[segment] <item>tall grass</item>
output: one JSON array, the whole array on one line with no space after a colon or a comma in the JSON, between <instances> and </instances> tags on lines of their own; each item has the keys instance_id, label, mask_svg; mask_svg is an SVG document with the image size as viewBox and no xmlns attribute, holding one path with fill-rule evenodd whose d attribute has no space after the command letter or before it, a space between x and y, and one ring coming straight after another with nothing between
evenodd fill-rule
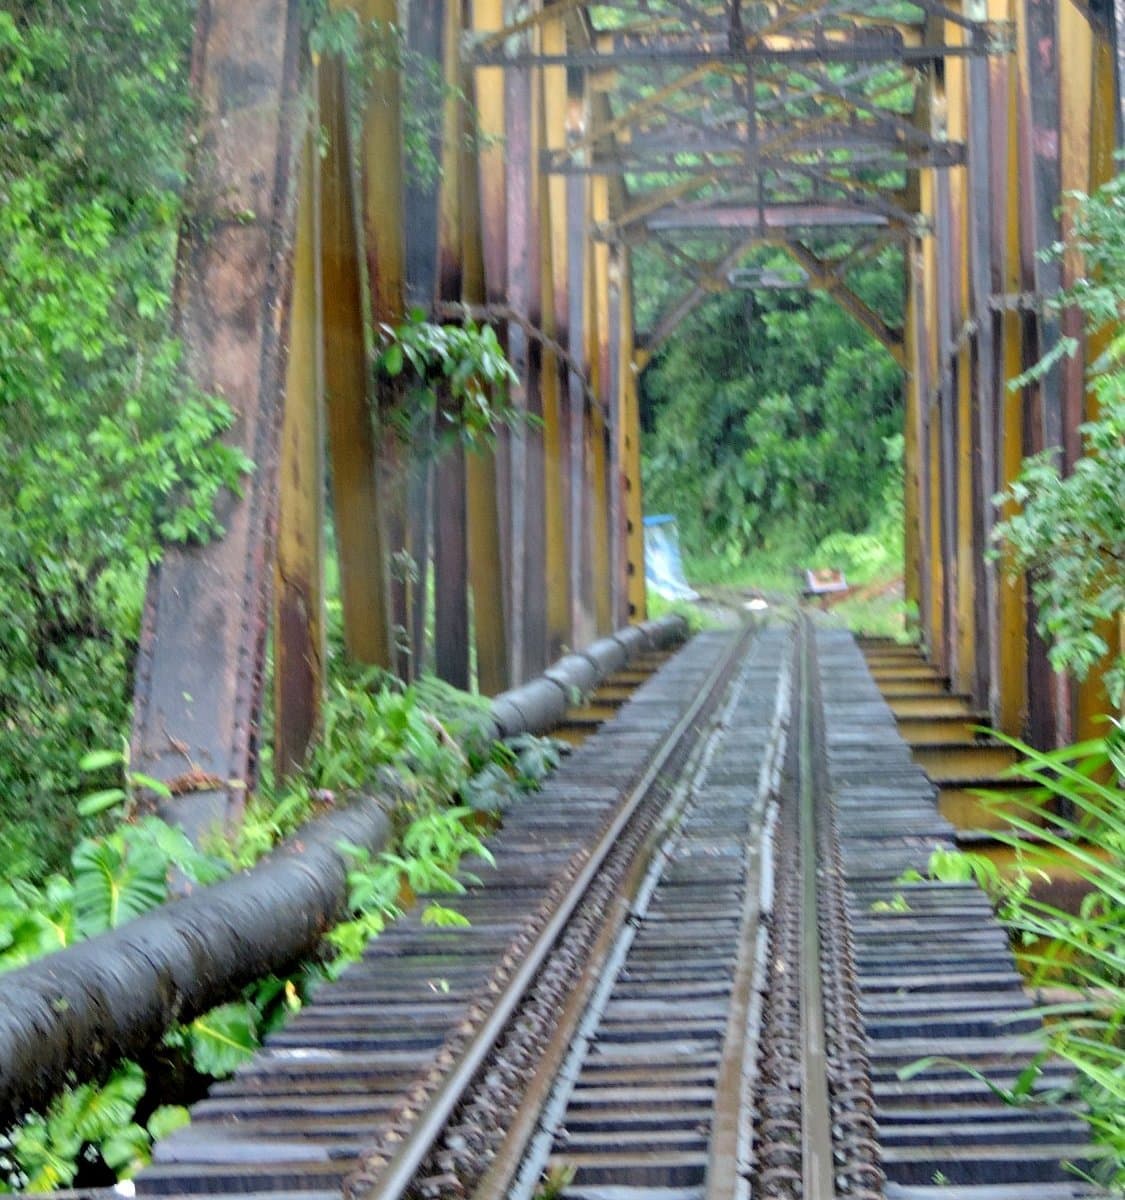
<instances>
[{"instance_id":1,"label":"tall grass","mask_svg":"<svg viewBox=\"0 0 1125 1200\"><path fill-rule=\"evenodd\" d=\"M985 795L987 802L1001 812L1014 831L1000 838L1019 850L1028 866L1050 873L1062 863L1090 888L1076 915L1030 895L1021 898L1006 917L1014 933L1043 947L1025 957L1035 968L1036 982L1062 984L1073 992L1062 1001L1042 1009L1050 1049L1075 1068L1074 1092L1093 1135L1106 1154L1097 1169L1097 1179L1125 1195L1125 731L1117 724L1106 737L1044 753L1013 739L1004 738L1022 757L1006 774L1033 786L1026 794ZM1047 826L1040 824L1043 800L1054 800L1055 815Z\"/></svg>"}]
</instances>

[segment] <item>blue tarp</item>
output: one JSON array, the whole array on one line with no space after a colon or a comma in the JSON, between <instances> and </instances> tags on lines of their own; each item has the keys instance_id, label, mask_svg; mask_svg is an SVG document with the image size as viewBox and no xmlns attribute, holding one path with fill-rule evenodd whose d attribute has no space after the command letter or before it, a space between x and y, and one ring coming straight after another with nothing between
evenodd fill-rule
<instances>
[{"instance_id":1,"label":"blue tarp","mask_svg":"<svg viewBox=\"0 0 1125 1200\"><path fill-rule=\"evenodd\" d=\"M690 586L685 579L675 516L670 514L644 516L645 552L645 572L647 586L666 599L677 600L696 600L700 596Z\"/></svg>"}]
</instances>

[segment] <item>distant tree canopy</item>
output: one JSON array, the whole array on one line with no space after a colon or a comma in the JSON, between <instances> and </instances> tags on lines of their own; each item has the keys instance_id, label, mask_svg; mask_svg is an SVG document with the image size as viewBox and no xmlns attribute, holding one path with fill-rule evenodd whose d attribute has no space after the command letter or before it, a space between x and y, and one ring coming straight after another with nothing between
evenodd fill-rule
<instances>
[{"instance_id":1,"label":"distant tree canopy","mask_svg":"<svg viewBox=\"0 0 1125 1200\"><path fill-rule=\"evenodd\" d=\"M732 562L755 549L806 551L831 532L861 530L876 516L890 469L883 440L902 430L902 372L888 353L827 294L799 291L727 292L711 299L686 322L643 375L646 508L677 513L686 548L696 555L725 557ZM849 278L863 299L892 323L899 324L903 291L902 257L891 250Z\"/></svg>"}]
</instances>

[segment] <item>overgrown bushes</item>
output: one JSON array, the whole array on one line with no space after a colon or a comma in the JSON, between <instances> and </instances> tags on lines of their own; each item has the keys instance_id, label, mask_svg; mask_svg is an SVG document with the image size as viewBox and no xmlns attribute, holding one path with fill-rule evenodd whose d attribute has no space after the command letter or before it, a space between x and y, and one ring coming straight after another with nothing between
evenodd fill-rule
<instances>
[{"instance_id":1,"label":"overgrown bushes","mask_svg":"<svg viewBox=\"0 0 1125 1200\"><path fill-rule=\"evenodd\" d=\"M214 530L213 501L221 488L236 485L245 463L215 440L233 417L223 402L186 391L167 317L189 111L185 74L195 4L190 0L137 0L129 5L18 0L0 12L0 853L9 872L40 874L64 863L79 829L74 806L79 760L88 747L113 744L128 720L131 656L148 563L157 555L158 540L206 537Z\"/></svg>"},{"instance_id":2,"label":"overgrown bushes","mask_svg":"<svg viewBox=\"0 0 1125 1200\"><path fill-rule=\"evenodd\" d=\"M394 764L396 842L374 857L359 846L340 847L350 857L348 915L325 937L324 956L287 979L265 978L217 1009L170 1032L145 1068L129 1061L116 1067L105 1082L67 1089L41 1114L32 1114L0 1139L0 1190L46 1190L71 1184L80 1176L90 1184L132 1174L147 1162L151 1140L187 1118L182 1107L165 1103L171 1085L185 1102L201 1094L211 1078L228 1075L251 1056L264 1036L300 1007L319 981L338 974L399 911L406 897L428 894L422 922L447 927L468 923L455 909L431 897L465 890L455 873L467 853L489 861L478 814L498 811L535 787L559 762L552 742L526 737L509 747L493 741L487 703L428 677L407 690L380 675L368 673L349 682L338 681L326 709L324 733L305 772L276 795L266 793L251 800L239 837L196 850L180 831L133 809L128 787L115 797L120 822L106 834L82 839L72 855L70 872L53 874L40 884L16 879L0 888L0 972L116 927L166 901L170 872L207 884L254 863L316 813L378 782L381 771ZM115 767L111 754L94 754L86 761L94 770Z\"/></svg>"},{"instance_id":3,"label":"overgrown bushes","mask_svg":"<svg viewBox=\"0 0 1125 1200\"><path fill-rule=\"evenodd\" d=\"M676 512L687 555L715 557L732 569L743 558L763 551L796 564L829 533L864 531L879 510L889 472L882 441L901 432L901 369L830 296L817 293L731 293L712 298L695 314L642 377L646 431L644 470L646 503L652 511ZM854 275L866 300L893 322L902 305L902 258L891 250Z\"/></svg>"}]
</instances>

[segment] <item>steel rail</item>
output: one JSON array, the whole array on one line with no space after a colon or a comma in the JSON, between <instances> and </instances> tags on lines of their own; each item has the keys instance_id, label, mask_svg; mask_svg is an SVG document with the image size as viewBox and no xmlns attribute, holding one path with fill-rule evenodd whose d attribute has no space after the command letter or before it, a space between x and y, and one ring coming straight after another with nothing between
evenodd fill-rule
<instances>
[{"instance_id":1,"label":"steel rail","mask_svg":"<svg viewBox=\"0 0 1125 1200\"><path fill-rule=\"evenodd\" d=\"M448 1074L410 1134L399 1145L371 1188L362 1191L363 1200L400 1200L404 1197L475 1077L499 1041L509 1023L598 874L615 843L635 815L687 733L746 646L754 627L749 625L717 661L689 708L680 718L597 843L566 895L545 925L455 1067Z\"/></svg>"},{"instance_id":2,"label":"steel rail","mask_svg":"<svg viewBox=\"0 0 1125 1200\"><path fill-rule=\"evenodd\" d=\"M735 967L723 1054L716 1083L704 1200L749 1200L752 1144L746 1117L752 1103L753 1078L758 1056L758 1042L768 946L768 920L773 908L771 827L779 790L791 724L792 684L791 662L783 663L766 755L759 774L758 798L773 810L765 823L760 845L748 848L744 874L745 884L738 938L740 952Z\"/></svg>"},{"instance_id":3,"label":"steel rail","mask_svg":"<svg viewBox=\"0 0 1125 1200\"><path fill-rule=\"evenodd\" d=\"M801 967L802 1092L803 1200L833 1200L836 1194L833 1167L833 1128L828 1076L828 1048L823 996L821 944L818 913L818 891L819 871L814 757L813 702L811 690L812 650L807 617L802 614L798 621L799 671L798 795L799 805L799 859L801 879Z\"/></svg>"},{"instance_id":4,"label":"steel rail","mask_svg":"<svg viewBox=\"0 0 1125 1200\"><path fill-rule=\"evenodd\" d=\"M619 900L583 972L582 983L560 1016L557 1030L495 1159L472 1193L472 1200L515 1200L534 1195L553 1140L553 1125L564 1115L569 1089L577 1075L589 1044L593 1040L616 982L667 862L667 841L682 817L711 759L717 738L737 697L737 685L708 737L695 744L659 820L649 834L619 892Z\"/></svg>"}]
</instances>

